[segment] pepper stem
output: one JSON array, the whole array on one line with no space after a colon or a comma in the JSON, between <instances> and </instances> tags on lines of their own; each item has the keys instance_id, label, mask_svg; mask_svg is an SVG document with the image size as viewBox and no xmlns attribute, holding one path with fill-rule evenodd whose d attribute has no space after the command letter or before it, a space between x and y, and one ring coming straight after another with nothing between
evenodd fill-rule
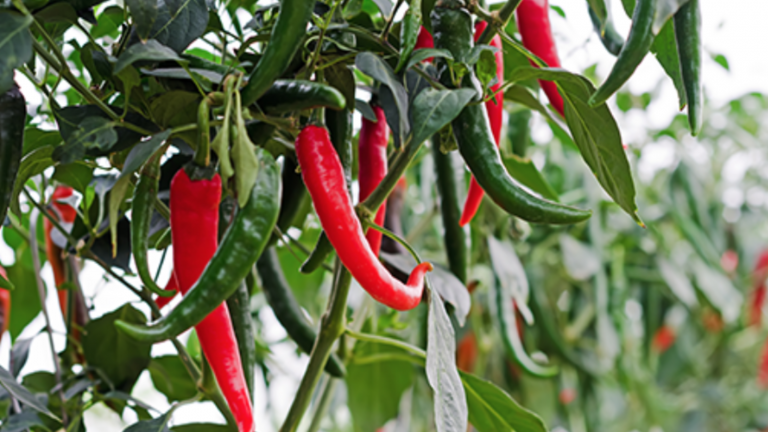
<instances>
[{"instance_id":1,"label":"pepper stem","mask_svg":"<svg viewBox=\"0 0 768 432\"><path fill-rule=\"evenodd\" d=\"M194 157L194 163L201 167L208 167L210 164L210 102L208 97L205 97L199 104L197 117L199 137L198 144Z\"/></svg>"}]
</instances>

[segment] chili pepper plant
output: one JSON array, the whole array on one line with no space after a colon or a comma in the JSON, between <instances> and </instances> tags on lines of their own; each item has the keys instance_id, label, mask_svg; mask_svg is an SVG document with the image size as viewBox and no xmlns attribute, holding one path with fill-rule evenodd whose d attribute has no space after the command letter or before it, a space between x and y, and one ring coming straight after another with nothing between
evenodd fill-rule
<instances>
[{"instance_id":1,"label":"chili pepper plant","mask_svg":"<svg viewBox=\"0 0 768 432\"><path fill-rule=\"evenodd\" d=\"M682 113L665 131L649 131L650 140L700 138L697 145L733 155L733 148L713 145L733 130L706 124L701 76L700 0L623 0L625 11L612 11L604 0L583 1L587 24L616 60L608 76L563 68L551 22L564 19L547 0L470 1L466 0L283 0L276 2L205 0L8 0L0 6L0 218L3 242L14 252L0 267L0 329L8 334L9 363L0 367L0 430L253 431L502 431L682 429L678 425L702 425L700 430L756 430L768 426L758 388L767 382L760 325L765 292L764 264L748 275L760 246L738 229L733 207L723 208L715 196L717 177L702 177L676 144L676 162L636 184L634 173L646 141L627 146L617 123L628 111L645 109L654 97L621 90L650 52L674 85ZM756 95L733 103L733 111L714 112L739 132L759 136L767 103ZM633 23L626 37L615 29L611 14L627 12ZM737 389L742 393L736 404L712 402ZM29 371L46 351L52 367ZM751 207L743 217L765 214ZM532 135L552 138L533 143Z\"/></svg>"}]
</instances>

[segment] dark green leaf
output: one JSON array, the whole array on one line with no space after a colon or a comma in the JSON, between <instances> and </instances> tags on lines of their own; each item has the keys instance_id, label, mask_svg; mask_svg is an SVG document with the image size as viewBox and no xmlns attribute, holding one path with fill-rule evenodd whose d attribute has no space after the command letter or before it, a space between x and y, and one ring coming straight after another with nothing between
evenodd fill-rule
<instances>
[{"instance_id":1,"label":"dark green leaf","mask_svg":"<svg viewBox=\"0 0 768 432\"><path fill-rule=\"evenodd\" d=\"M106 151L116 144L118 139L117 132L115 131L113 122L102 117L87 117L79 123L77 129L67 140L68 144L86 149L95 148Z\"/></svg>"},{"instance_id":2,"label":"dark green leaf","mask_svg":"<svg viewBox=\"0 0 768 432\"><path fill-rule=\"evenodd\" d=\"M130 426L122 432L171 432L167 425L170 420L173 410L173 408L166 413L154 419L141 421Z\"/></svg>"},{"instance_id":3,"label":"dark green leaf","mask_svg":"<svg viewBox=\"0 0 768 432\"><path fill-rule=\"evenodd\" d=\"M194 41L204 34L209 19L208 10L205 0L158 0L158 14L149 37L155 39L162 44L170 48L177 53L181 53Z\"/></svg>"},{"instance_id":4,"label":"dark green leaf","mask_svg":"<svg viewBox=\"0 0 768 432\"><path fill-rule=\"evenodd\" d=\"M427 330L426 370L428 381L434 393L434 413L437 432L465 432L467 428L468 414L466 396L456 366L456 346L453 328L442 301L433 291L430 296Z\"/></svg>"},{"instance_id":5,"label":"dark green leaf","mask_svg":"<svg viewBox=\"0 0 768 432\"><path fill-rule=\"evenodd\" d=\"M33 17L24 15L4 9L0 11L0 94L4 93L13 86L13 81L14 69L29 61L32 56L32 38L28 28L33 21Z\"/></svg>"},{"instance_id":6,"label":"dark green leaf","mask_svg":"<svg viewBox=\"0 0 768 432\"><path fill-rule=\"evenodd\" d=\"M28 127L24 133L24 139L23 154L26 155L32 151L46 146L55 147L63 141L58 131L49 131L43 130L33 127Z\"/></svg>"},{"instance_id":7,"label":"dark green leaf","mask_svg":"<svg viewBox=\"0 0 768 432\"><path fill-rule=\"evenodd\" d=\"M137 35L143 40L147 40L152 29L155 21L158 15L158 0L126 0L125 4L128 8L132 16Z\"/></svg>"},{"instance_id":8,"label":"dark green leaf","mask_svg":"<svg viewBox=\"0 0 768 432\"><path fill-rule=\"evenodd\" d=\"M481 379L471 374L460 372L461 378L467 397L467 403L469 411L469 421L478 432L493 432L504 431L527 432L547 432L548 429L542 419L532 412L522 407L504 391L492 383Z\"/></svg>"},{"instance_id":9,"label":"dark green leaf","mask_svg":"<svg viewBox=\"0 0 768 432\"><path fill-rule=\"evenodd\" d=\"M427 88L416 97L413 104L411 125L413 125L413 143L420 143L429 138L458 116L464 107L477 93L472 89L444 90L438 90L431 88Z\"/></svg>"},{"instance_id":10,"label":"dark green leaf","mask_svg":"<svg viewBox=\"0 0 768 432\"><path fill-rule=\"evenodd\" d=\"M528 88L520 85L514 85L504 90L504 99L516 102L526 107L536 111L542 114L549 120L554 122L554 120L547 109Z\"/></svg>"},{"instance_id":11,"label":"dark green leaf","mask_svg":"<svg viewBox=\"0 0 768 432\"><path fill-rule=\"evenodd\" d=\"M22 432L30 430L38 430L37 427L41 427L45 430L49 430L41 420L36 412L32 411L24 411L20 413L12 415L6 419L4 421L0 432ZM32 429L34 427L37 429Z\"/></svg>"},{"instance_id":12,"label":"dark green leaf","mask_svg":"<svg viewBox=\"0 0 768 432\"><path fill-rule=\"evenodd\" d=\"M362 116L368 120L373 122L377 122L378 120L375 113L371 107L369 103L356 99L355 102L355 109L360 112Z\"/></svg>"},{"instance_id":13,"label":"dark green leaf","mask_svg":"<svg viewBox=\"0 0 768 432\"><path fill-rule=\"evenodd\" d=\"M153 358L148 367L152 381L156 389L166 396L169 403L185 400L194 397L197 393L197 388L196 384L191 378L186 368L178 356L172 355Z\"/></svg>"},{"instance_id":14,"label":"dark green leaf","mask_svg":"<svg viewBox=\"0 0 768 432\"><path fill-rule=\"evenodd\" d=\"M526 158L522 158L516 155L503 156L503 162L511 176L525 186L537 193L550 200L557 202L559 201L559 197L552 187L542 175L531 160Z\"/></svg>"},{"instance_id":15,"label":"dark green leaf","mask_svg":"<svg viewBox=\"0 0 768 432\"><path fill-rule=\"evenodd\" d=\"M386 62L376 55L369 52L362 52L356 56L355 66L362 72L380 82L389 89L393 97L399 116L399 121L394 128L388 119L391 129L399 135L400 142L403 142L404 137L409 133L408 112L408 96L405 89L390 66Z\"/></svg>"},{"instance_id":16,"label":"dark green leaf","mask_svg":"<svg viewBox=\"0 0 768 432\"><path fill-rule=\"evenodd\" d=\"M52 179L56 180L72 187L79 192L84 194L87 187L91 181L93 176L93 168L82 163L76 162L71 164L58 165L55 170Z\"/></svg>"},{"instance_id":17,"label":"dark green leaf","mask_svg":"<svg viewBox=\"0 0 768 432\"><path fill-rule=\"evenodd\" d=\"M730 71L730 68L729 63L725 55L719 54L712 54L711 56L713 60L725 69L725 70Z\"/></svg>"},{"instance_id":18,"label":"dark green leaf","mask_svg":"<svg viewBox=\"0 0 768 432\"><path fill-rule=\"evenodd\" d=\"M89 365L100 369L105 377L109 379L116 389L129 392L144 369L149 365L151 344L137 342L124 333L117 330L113 323L118 319L129 323L142 324L146 323L146 319L143 314L129 304L125 304L121 308L89 322L84 328L82 344L85 357Z\"/></svg>"},{"instance_id":19,"label":"dark green leaf","mask_svg":"<svg viewBox=\"0 0 768 432\"><path fill-rule=\"evenodd\" d=\"M453 57L449 50L444 49L428 48L424 48L413 51L411 56L405 68L408 69L430 58L445 58L453 60Z\"/></svg>"},{"instance_id":20,"label":"dark green leaf","mask_svg":"<svg viewBox=\"0 0 768 432\"><path fill-rule=\"evenodd\" d=\"M169 61L176 61L181 63L185 61L177 55L172 49L162 44L156 40L152 39L144 43L138 43L131 46L124 52L120 56L114 68L113 73L117 74L126 67L138 61L150 61L154 62Z\"/></svg>"},{"instance_id":21,"label":"dark green leaf","mask_svg":"<svg viewBox=\"0 0 768 432\"><path fill-rule=\"evenodd\" d=\"M31 393L26 388L19 384L7 369L0 367L0 384L15 398L28 407L38 412L46 415L54 419L58 420L58 417L56 416Z\"/></svg>"},{"instance_id":22,"label":"dark green leaf","mask_svg":"<svg viewBox=\"0 0 768 432\"><path fill-rule=\"evenodd\" d=\"M171 130L169 129L152 136L149 140L137 144L129 153L126 158L121 172L119 177L123 177L135 172L163 145L170 135Z\"/></svg>"},{"instance_id":23,"label":"dark green leaf","mask_svg":"<svg viewBox=\"0 0 768 432\"><path fill-rule=\"evenodd\" d=\"M416 44L422 20L421 11L421 0L411 0L408 10L401 24L400 40L401 44L400 56L397 67L394 69L399 73L408 60Z\"/></svg>"},{"instance_id":24,"label":"dark green leaf","mask_svg":"<svg viewBox=\"0 0 768 432\"><path fill-rule=\"evenodd\" d=\"M122 23L123 24L125 15L123 9L117 6L109 6L101 12L97 20L97 24L91 29L91 34L94 38L98 39L108 35L115 37L118 35L118 31Z\"/></svg>"},{"instance_id":25,"label":"dark green leaf","mask_svg":"<svg viewBox=\"0 0 768 432\"><path fill-rule=\"evenodd\" d=\"M325 69L324 74L325 78L329 84L338 90L344 95L347 109L351 110L354 105L355 107L355 85L354 74L350 68L343 64L339 63Z\"/></svg>"},{"instance_id":26,"label":"dark green leaf","mask_svg":"<svg viewBox=\"0 0 768 432\"><path fill-rule=\"evenodd\" d=\"M15 341L27 325L41 312L40 299L36 285L36 277L31 259L31 254L27 241L15 248L16 261L14 265L6 268L9 280L13 282L19 288L11 291L11 303L13 306L13 312L10 317L9 331L11 335L12 341Z\"/></svg>"}]
</instances>

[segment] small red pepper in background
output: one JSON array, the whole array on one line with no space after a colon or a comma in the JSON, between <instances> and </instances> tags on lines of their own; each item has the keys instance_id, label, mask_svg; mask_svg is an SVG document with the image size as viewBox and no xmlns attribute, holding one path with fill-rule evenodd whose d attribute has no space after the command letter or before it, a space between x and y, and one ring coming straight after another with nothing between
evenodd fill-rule
<instances>
[{"instance_id":1,"label":"small red pepper in background","mask_svg":"<svg viewBox=\"0 0 768 432\"><path fill-rule=\"evenodd\" d=\"M661 325L663 326L659 327L654 335L652 342L652 347L655 351L659 353L663 353L672 346L676 339L676 335L674 330L670 326L666 325Z\"/></svg>"},{"instance_id":2,"label":"small red pepper in background","mask_svg":"<svg viewBox=\"0 0 768 432\"><path fill-rule=\"evenodd\" d=\"M356 215L349 196L341 162L332 144L327 130L323 127L311 125L304 128L297 138L295 146L303 180L307 188L322 226L341 261L363 288L376 300L394 309L407 310L415 308L420 302L424 286L424 274L433 269L430 263L421 263L412 271L407 284L403 284L392 276L377 258L364 236L361 224Z\"/></svg>"},{"instance_id":3,"label":"small red pepper in background","mask_svg":"<svg viewBox=\"0 0 768 432\"><path fill-rule=\"evenodd\" d=\"M562 405L567 405L574 401L576 397L576 391L572 388L563 388L559 393L558 398Z\"/></svg>"},{"instance_id":4,"label":"small red pepper in background","mask_svg":"<svg viewBox=\"0 0 768 432\"><path fill-rule=\"evenodd\" d=\"M171 276L163 290L170 291L175 291L177 294L179 290L178 283L176 277L175 272L172 272ZM155 301L158 308L161 309L171 302L175 297L175 295L170 297L164 297L156 296Z\"/></svg>"},{"instance_id":5,"label":"small red pepper in background","mask_svg":"<svg viewBox=\"0 0 768 432\"><path fill-rule=\"evenodd\" d=\"M757 380L758 386L764 389L768 388L768 341L766 341L761 357L758 369Z\"/></svg>"},{"instance_id":6,"label":"small red pepper in background","mask_svg":"<svg viewBox=\"0 0 768 432\"><path fill-rule=\"evenodd\" d=\"M456 364L458 369L470 373L473 371L476 363L478 351L477 341L474 332L469 330L462 338L458 344L456 355Z\"/></svg>"},{"instance_id":7,"label":"small red pepper in background","mask_svg":"<svg viewBox=\"0 0 768 432\"><path fill-rule=\"evenodd\" d=\"M53 242L51 235L54 228L53 224L48 218L44 218L44 226L46 250L47 258L52 268L59 301L60 309L66 323L69 311L68 298L69 292L61 287L67 282L67 278L64 261L62 257L63 249ZM74 189L68 186L59 185L54 190L51 199L52 214L64 229L72 229L77 215L75 208L66 202L74 196Z\"/></svg>"},{"instance_id":8,"label":"small red pepper in background","mask_svg":"<svg viewBox=\"0 0 768 432\"><path fill-rule=\"evenodd\" d=\"M474 217L482 201L484 192L473 176L471 180L463 210L459 222L459 226L464 226L470 222ZM492 100L488 100L485 104L489 119L491 128L497 148L500 144L503 116L503 92L499 91ZM495 54L497 83L491 86L491 91L495 92L499 90L504 80L504 65L501 38L497 34L491 41L490 46L500 48ZM481 21L475 25L475 41L478 39L487 26L487 22Z\"/></svg>"},{"instance_id":9,"label":"small red pepper in background","mask_svg":"<svg viewBox=\"0 0 768 432\"><path fill-rule=\"evenodd\" d=\"M762 311L767 292L766 283L768 276L768 250L764 250L758 257L756 264L752 273L753 289L749 320L749 324L756 326L760 325L762 320Z\"/></svg>"},{"instance_id":10,"label":"small red pepper in background","mask_svg":"<svg viewBox=\"0 0 768 432\"><path fill-rule=\"evenodd\" d=\"M171 228L173 251L174 275L182 295L186 294L198 279L216 251L218 244L219 205L222 186L220 175L216 174L209 180L191 180L186 171L181 168L172 179L170 192ZM226 303L222 304L195 326L203 353L209 363L221 390L235 418L240 432L251 432L255 429L251 402L241 362L237 343Z\"/></svg>"},{"instance_id":11,"label":"small red pepper in background","mask_svg":"<svg viewBox=\"0 0 768 432\"><path fill-rule=\"evenodd\" d=\"M387 125L383 109L378 106L372 106L377 119L375 123L363 117L359 140L359 169L360 201L365 200L376 188L387 173L387 149L389 138L389 129ZM378 256L380 249L382 237L382 233L369 227L365 235L373 252ZM374 219L375 224L383 227L386 210L386 200L379 208Z\"/></svg>"},{"instance_id":12,"label":"small red pepper in background","mask_svg":"<svg viewBox=\"0 0 768 432\"><path fill-rule=\"evenodd\" d=\"M5 332L9 326L10 321L11 305L11 300L10 291L4 289L0 289L0 313L2 314L0 317L0 338ZM7 274L4 268L0 265L0 275L7 279Z\"/></svg>"},{"instance_id":13,"label":"small red pepper in background","mask_svg":"<svg viewBox=\"0 0 768 432\"><path fill-rule=\"evenodd\" d=\"M550 67L556 68L561 66L549 19L549 7L548 0L522 0L516 11L518 29L521 35L523 45L542 60ZM564 102L554 82L539 80L541 86L556 111L564 118Z\"/></svg>"}]
</instances>

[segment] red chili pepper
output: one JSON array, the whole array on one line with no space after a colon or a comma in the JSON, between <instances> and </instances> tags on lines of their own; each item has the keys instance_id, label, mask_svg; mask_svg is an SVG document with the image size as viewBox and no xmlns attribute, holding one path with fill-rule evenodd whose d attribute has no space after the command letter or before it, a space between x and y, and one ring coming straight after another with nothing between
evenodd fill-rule
<instances>
[{"instance_id":1,"label":"red chili pepper","mask_svg":"<svg viewBox=\"0 0 768 432\"><path fill-rule=\"evenodd\" d=\"M387 173L387 148L389 137L389 129L387 125L383 109L374 105L373 109L377 119L375 123L363 117L360 133L359 144L359 171L360 201L365 200L376 188ZM378 256L382 238L382 233L370 227L365 235L373 252ZM386 200L379 208L373 222L383 227L386 211Z\"/></svg>"},{"instance_id":2,"label":"red chili pepper","mask_svg":"<svg viewBox=\"0 0 768 432\"><path fill-rule=\"evenodd\" d=\"M766 341L766 344L763 350L760 361L758 370L757 379L758 384L762 389L768 388L768 341Z\"/></svg>"},{"instance_id":3,"label":"red chili pepper","mask_svg":"<svg viewBox=\"0 0 768 432\"><path fill-rule=\"evenodd\" d=\"M392 276L379 261L364 236L361 224L356 215L348 194L342 166L325 128L311 125L303 129L297 138L295 146L304 182L309 192L322 226L341 261L360 284L374 299L397 310L408 310L418 306L422 296L424 276L433 266L429 263L419 264L412 272L406 285Z\"/></svg>"},{"instance_id":4,"label":"red chili pepper","mask_svg":"<svg viewBox=\"0 0 768 432\"><path fill-rule=\"evenodd\" d=\"M177 294L179 290L178 283L175 273L176 272L172 272L171 276L168 281L168 282L163 290L170 291L175 291ZM164 297L156 296L155 301L158 308L161 309L171 302L171 300L175 298L175 295L170 297Z\"/></svg>"},{"instance_id":5,"label":"red chili pepper","mask_svg":"<svg viewBox=\"0 0 768 432\"><path fill-rule=\"evenodd\" d=\"M170 191L171 231L173 248L174 272L179 288L183 295L194 285L213 256L218 246L219 205L222 186L221 179L217 173L209 180L191 180L183 168L173 178ZM195 327L202 350L211 367L220 388L235 418L240 432L253 432L254 426L251 402L242 367L237 343L226 303L222 303Z\"/></svg>"},{"instance_id":6,"label":"red chili pepper","mask_svg":"<svg viewBox=\"0 0 768 432\"><path fill-rule=\"evenodd\" d=\"M480 206L484 194L483 190L477 182L472 176L465 203L459 223L460 226L464 226L472 220ZM500 144L501 133L503 117L503 92L499 91L493 99L486 102L485 106L488 113L491 128L497 148ZM491 41L490 45L500 49L495 53L497 82L490 89L495 92L500 89L504 78L503 52L501 51L502 45L500 36L496 35ZM478 39L487 26L486 21L480 21L475 26L475 40Z\"/></svg>"},{"instance_id":7,"label":"red chili pepper","mask_svg":"<svg viewBox=\"0 0 768 432\"><path fill-rule=\"evenodd\" d=\"M764 250L759 256L752 274L753 286L753 290L749 321L750 325L760 325L762 318L762 311L768 290L766 287L766 278L768 278L768 250Z\"/></svg>"},{"instance_id":8,"label":"red chili pepper","mask_svg":"<svg viewBox=\"0 0 768 432\"><path fill-rule=\"evenodd\" d=\"M550 67L556 68L561 66L549 19L549 7L548 0L522 0L516 11L518 29L521 35L523 45L542 60ZM564 113L563 100L554 82L539 80L541 86L554 108L561 116L565 117Z\"/></svg>"},{"instance_id":9,"label":"red chili pepper","mask_svg":"<svg viewBox=\"0 0 768 432\"><path fill-rule=\"evenodd\" d=\"M54 225L49 219L44 218L44 226L46 250L47 258L52 268L55 284L58 290L57 292L62 315L67 321L68 311L68 291L65 289L61 289L67 280L64 262L62 256L62 249L52 241L51 235ZM71 199L74 194L73 187L59 185L55 188L51 198L52 214L64 229L71 229L74 224L76 217L76 209L66 202Z\"/></svg>"},{"instance_id":10,"label":"red chili pepper","mask_svg":"<svg viewBox=\"0 0 768 432\"><path fill-rule=\"evenodd\" d=\"M0 317L0 336L2 336L8 328L10 322L11 304L11 298L10 291L4 289L0 289L0 313L3 313ZM0 275L7 279L7 274L4 268L0 266Z\"/></svg>"},{"instance_id":11,"label":"red chili pepper","mask_svg":"<svg viewBox=\"0 0 768 432\"><path fill-rule=\"evenodd\" d=\"M669 349L675 341L676 337L675 331L670 327L666 325L662 325L662 326L658 328L654 336L652 341L652 345L653 349L659 353L662 353Z\"/></svg>"},{"instance_id":12,"label":"red chili pepper","mask_svg":"<svg viewBox=\"0 0 768 432\"><path fill-rule=\"evenodd\" d=\"M473 331L468 331L462 338L457 346L456 361L457 368L465 372L471 373L474 369L477 357L478 351L477 341Z\"/></svg>"},{"instance_id":13,"label":"red chili pepper","mask_svg":"<svg viewBox=\"0 0 768 432\"><path fill-rule=\"evenodd\" d=\"M576 397L576 391L572 388L565 388L560 391L558 396L559 400L563 405L567 405L574 401Z\"/></svg>"},{"instance_id":14,"label":"red chili pepper","mask_svg":"<svg viewBox=\"0 0 768 432\"><path fill-rule=\"evenodd\" d=\"M424 27L422 26L417 37L417 41L414 50L428 48L434 48L434 44L433 37L429 31ZM433 61L433 57L431 57L426 59L426 61L431 62Z\"/></svg>"}]
</instances>

